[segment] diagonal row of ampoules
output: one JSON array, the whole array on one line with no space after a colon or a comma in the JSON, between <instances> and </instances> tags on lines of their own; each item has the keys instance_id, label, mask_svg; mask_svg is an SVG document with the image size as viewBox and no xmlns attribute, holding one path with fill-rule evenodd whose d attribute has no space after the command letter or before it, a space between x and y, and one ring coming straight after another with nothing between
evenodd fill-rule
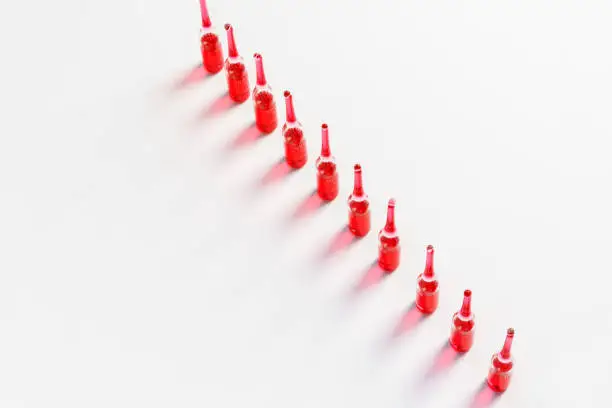
<instances>
[{"instance_id":1,"label":"diagonal row of ampoules","mask_svg":"<svg viewBox=\"0 0 612 408\"><path fill-rule=\"evenodd\" d=\"M205 0L200 0L202 23L200 40L203 66L209 74L215 74L225 68L229 97L236 103L243 103L252 97L254 103L255 121L258 130L264 134L270 134L279 126L276 105L272 91L265 77L262 55L258 53L254 54L256 70L256 85L251 92L246 66L237 49L233 28L229 23L224 25L227 37L228 56L225 60L221 42L212 25ZM284 91L286 114L286 120L282 128L286 163L293 169L301 169L306 163L308 159L303 127L296 117L291 91ZM333 201L338 195L338 176L335 157L331 154L328 125L324 123L321 127L322 142L321 153L315 163L317 170L317 194L325 202ZM365 237L371 229L370 204L363 186L361 164L354 164L354 189L348 200L349 211L348 222L348 229L356 237ZM400 261L400 242L395 223L395 199L390 199L388 203L386 223L379 233L378 265L386 273L391 273L398 268ZM430 244L426 250L426 263L424 272L418 275L415 305L422 314L433 314L437 308L439 301L439 282L433 266L434 248ZM464 353L470 350L474 342L475 322L471 307L472 292L465 289L462 307L452 316L452 327L449 343L457 352ZM496 392L504 392L509 385L513 367L513 359L511 355L511 347L514 335L514 328L508 328L502 349L493 355L486 383Z\"/></svg>"}]
</instances>

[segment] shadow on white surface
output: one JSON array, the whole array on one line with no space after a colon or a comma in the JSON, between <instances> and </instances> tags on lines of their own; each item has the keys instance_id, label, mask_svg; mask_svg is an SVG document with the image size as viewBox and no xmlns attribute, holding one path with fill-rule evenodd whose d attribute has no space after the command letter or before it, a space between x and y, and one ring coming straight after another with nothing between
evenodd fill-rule
<instances>
[{"instance_id":1,"label":"shadow on white surface","mask_svg":"<svg viewBox=\"0 0 612 408\"><path fill-rule=\"evenodd\" d=\"M272 165L260 179L258 185L259 186L267 186L274 183L279 182L288 176L296 171L287 164L285 158L281 157L272 164Z\"/></svg>"},{"instance_id":2,"label":"shadow on white surface","mask_svg":"<svg viewBox=\"0 0 612 408\"><path fill-rule=\"evenodd\" d=\"M418 326L421 323L430 316L424 314L416 307L416 303L412 302L411 304L400 317L399 321L393 330L391 336L390 340L394 340L415 330Z\"/></svg>"},{"instance_id":3,"label":"shadow on white surface","mask_svg":"<svg viewBox=\"0 0 612 408\"><path fill-rule=\"evenodd\" d=\"M229 93L225 92L217 97L204 111L200 119L206 119L220 115L240 105L236 103L230 98Z\"/></svg>"},{"instance_id":4,"label":"shadow on white surface","mask_svg":"<svg viewBox=\"0 0 612 408\"><path fill-rule=\"evenodd\" d=\"M430 365L424 374L419 384L424 385L434 380L443 374L449 372L465 355L465 353L460 353L453 348L446 339L443 344L438 349Z\"/></svg>"},{"instance_id":5,"label":"shadow on white surface","mask_svg":"<svg viewBox=\"0 0 612 408\"><path fill-rule=\"evenodd\" d=\"M361 239L353 235L345 224L337 233L336 232L330 240L327 246L315 261L323 261L330 258L339 253L348 250L350 247Z\"/></svg>"},{"instance_id":6,"label":"shadow on white surface","mask_svg":"<svg viewBox=\"0 0 612 408\"><path fill-rule=\"evenodd\" d=\"M234 137L228 145L226 151L232 151L246 147L252 145L263 138L263 135L254 122L249 124Z\"/></svg>"},{"instance_id":7,"label":"shadow on white surface","mask_svg":"<svg viewBox=\"0 0 612 408\"><path fill-rule=\"evenodd\" d=\"M355 286L353 292L354 294L358 294L381 283L385 279L392 274L383 270L379 265L377 259L372 261L366 270L361 274L361 278Z\"/></svg>"},{"instance_id":8,"label":"shadow on white surface","mask_svg":"<svg viewBox=\"0 0 612 408\"><path fill-rule=\"evenodd\" d=\"M291 215L288 221L290 222L305 218L314 214L314 213L330 204L331 202L322 200L319 196L315 187L301 202L300 202L295 210Z\"/></svg>"},{"instance_id":9,"label":"shadow on white surface","mask_svg":"<svg viewBox=\"0 0 612 408\"><path fill-rule=\"evenodd\" d=\"M174 91L179 91L202 82L213 77L214 75L209 74L203 67L202 63L199 63L191 69L187 71L179 78L175 82L171 90Z\"/></svg>"},{"instance_id":10,"label":"shadow on white surface","mask_svg":"<svg viewBox=\"0 0 612 408\"><path fill-rule=\"evenodd\" d=\"M482 383L472 397L470 402L468 403L467 407L472 408L488 408L493 406L498 401L501 396L501 394L494 391L488 387L486 380L482 382Z\"/></svg>"}]
</instances>

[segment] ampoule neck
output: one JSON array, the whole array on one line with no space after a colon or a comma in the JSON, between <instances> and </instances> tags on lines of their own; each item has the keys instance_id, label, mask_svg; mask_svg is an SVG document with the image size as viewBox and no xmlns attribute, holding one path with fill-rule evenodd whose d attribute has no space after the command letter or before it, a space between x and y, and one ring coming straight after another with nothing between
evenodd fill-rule
<instances>
[{"instance_id":1,"label":"ampoule neck","mask_svg":"<svg viewBox=\"0 0 612 408\"><path fill-rule=\"evenodd\" d=\"M202 27L208 29L210 29L212 26L206 3L206 0L200 0L200 4L202 21Z\"/></svg>"},{"instance_id":2,"label":"ampoule neck","mask_svg":"<svg viewBox=\"0 0 612 408\"><path fill-rule=\"evenodd\" d=\"M212 26L208 27L202 26L200 29L200 36L202 37L209 34L215 34L215 38L216 36L218 38Z\"/></svg>"},{"instance_id":3,"label":"ampoule neck","mask_svg":"<svg viewBox=\"0 0 612 408\"><path fill-rule=\"evenodd\" d=\"M239 56L236 44L234 35L233 28L230 24L225 24L225 29L227 34L228 50L228 56L235 59L239 58Z\"/></svg>"},{"instance_id":4,"label":"ampoule neck","mask_svg":"<svg viewBox=\"0 0 612 408\"><path fill-rule=\"evenodd\" d=\"M363 187L362 170L361 165L357 164L354 167L354 187L352 195L355 197L361 197L365 196L365 193Z\"/></svg>"},{"instance_id":5,"label":"ampoule neck","mask_svg":"<svg viewBox=\"0 0 612 408\"><path fill-rule=\"evenodd\" d=\"M464 293L464 297L461 309L460 310L460 314L464 317L471 317L471 298L472 294L470 290L466 290Z\"/></svg>"},{"instance_id":6,"label":"ampoule neck","mask_svg":"<svg viewBox=\"0 0 612 408\"><path fill-rule=\"evenodd\" d=\"M395 206L396 204L395 199L390 199L388 203L387 216L386 222L384 230L389 233L395 233L396 231L395 218Z\"/></svg>"},{"instance_id":7,"label":"ampoule neck","mask_svg":"<svg viewBox=\"0 0 612 408\"><path fill-rule=\"evenodd\" d=\"M434 248L431 244L427 247L426 254L426 262L425 269L423 275L427 278L433 279L435 275L434 270Z\"/></svg>"},{"instance_id":8,"label":"ampoule neck","mask_svg":"<svg viewBox=\"0 0 612 408\"><path fill-rule=\"evenodd\" d=\"M288 91L284 91L285 102L286 112L286 122L292 124L293 124L297 122L293 103L292 94Z\"/></svg>"},{"instance_id":9,"label":"ampoule neck","mask_svg":"<svg viewBox=\"0 0 612 408\"><path fill-rule=\"evenodd\" d=\"M507 360L511 358L511 350L514 334L514 329L510 328L507 332L506 338L502 349L499 354L501 358Z\"/></svg>"},{"instance_id":10,"label":"ampoule neck","mask_svg":"<svg viewBox=\"0 0 612 408\"><path fill-rule=\"evenodd\" d=\"M322 142L321 151L321 155L320 153L321 158L330 159L331 159L331 153L329 139L328 125L324 123L321 127Z\"/></svg>"},{"instance_id":11,"label":"ampoule neck","mask_svg":"<svg viewBox=\"0 0 612 408\"><path fill-rule=\"evenodd\" d=\"M254 56L256 67L256 78L257 82L256 83L259 87L263 88L267 86L267 83L263 64L263 60L262 56L258 53L257 52Z\"/></svg>"}]
</instances>

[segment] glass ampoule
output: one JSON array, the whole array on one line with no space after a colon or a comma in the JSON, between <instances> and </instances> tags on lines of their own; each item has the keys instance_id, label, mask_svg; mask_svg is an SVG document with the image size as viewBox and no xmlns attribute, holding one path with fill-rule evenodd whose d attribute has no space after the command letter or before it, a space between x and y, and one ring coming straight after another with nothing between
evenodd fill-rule
<instances>
[{"instance_id":1,"label":"glass ampoule","mask_svg":"<svg viewBox=\"0 0 612 408\"><path fill-rule=\"evenodd\" d=\"M335 158L331 153L329 139L328 125L324 123L321 127L322 142L321 153L316 162L317 176L317 192L320 198L325 201L333 201L337 196L339 191L338 182L338 175Z\"/></svg>"},{"instance_id":2,"label":"glass ampoule","mask_svg":"<svg viewBox=\"0 0 612 408\"><path fill-rule=\"evenodd\" d=\"M349 231L356 237L362 237L368 234L371 228L370 209L368 197L363 188L362 172L362 168L360 164L355 164L354 169L354 186L352 194L348 198L349 213L348 224Z\"/></svg>"},{"instance_id":3,"label":"glass ampoule","mask_svg":"<svg viewBox=\"0 0 612 408\"><path fill-rule=\"evenodd\" d=\"M256 126L262 133L267 134L271 133L277 128L278 122L276 105L271 87L268 84L265 75L263 65L263 60L261 55L257 53L254 56L256 68L256 85L253 90L253 98L255 114Z\"/></svg>"},{"instance_id":4,"label":"glass ampoule","mask_svg":"<svg viewBox=\"0 0 612 408\"><path fill-rule=\"evenodd\" d=\"M284 93L286 112L286 121L282 129L283 137L284 141L285 159L287 163L291 168L296 169L302 168L307 163L307 148L302 125L296 118L294 107L292 94L286 90Z\"/></svg>"},{"instance_id":5,"label":"glass ampoule","mask_svg":"<svg viewBox=\"0 0 612 408\"><path fill-rule=\"evenodd\" d=\"M513 366L513 359L511 353L511 348L514 335L514 329L510 327L507 331L506 338L502 350L492 356L491 365L487 379L487 384L493 391L500 392L504 392L509 386L512 374Z\"/></svg>"},{"instance_id":6,"label":"glass ampoule","mask_svg":"<svg viewBox=\"0 0 612 408\"><path fill-rule=\"evenodd\" d=\"M469 351L473 344L474 339L475 325L474 315L471 310L471 303L472 293L469 289L464 291L464 296L461 308L453 315L450 342L451 346L458 352L465 352Z\"/></svg>"},{"instance_id":7,"label":"glass ampoule","mask_svg":"<svg viewBox=\"0 0 612 408\"><path fill-rule=\"evenodd\" d=\"M235 103L241 103L247 100L250 95L250 88L247 71L242 57L238 54L232 24L225 24L225 29L227 34L228 50L228 57L225 62L225 65L229 96Z\"/></svg>"},{"instance_id":8,"label":"glass ampoule","mask_svg":"<svg viewBox=\"0 0 612 408\"><path fill-rule=\"evenodd\" d=\"M395 223L395 209L396 203L395 199L390 199L388 203L386 225L379 231L379 251L378 264L385 272L392 272L398 268L400 261L400 242Z\"/></svg>"},{"instance_id":9,"label":"glass ampoule","mask_svg":"<svg viewBox=\"0 0 612 408\"><path fill-rule=\"evenodd\" d=\"M417 280L416 307L422 312L428 314L432 313L437 309L439 301L439 284L435 273L433 264L434 252L434 247L430 244L426 250L426 263L424 272L418 275Z\"/></svg>"},{"instance_id":10,"label":"glass ampoule","mask_svg":"<svg viewBox=\"0 0 612 408\"><path fill-rule=\"evenodd\" d=\"M203 65L206 71L212 74L218 73L223 67L223 51L220 39L216 31L213 27L210 19L206 3L206 0L200 0L200 4L202 20L202 26L200 32L200 43Z\"/></svg>"}]
</instances>

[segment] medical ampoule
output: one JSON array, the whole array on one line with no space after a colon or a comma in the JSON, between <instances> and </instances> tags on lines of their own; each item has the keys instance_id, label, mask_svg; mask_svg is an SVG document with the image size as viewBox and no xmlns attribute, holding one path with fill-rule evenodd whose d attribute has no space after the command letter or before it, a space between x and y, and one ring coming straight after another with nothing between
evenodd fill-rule
<instances>
[{"instance_id":1,"label":"medical ampoule","mask_svg":"<svg viewBox=\"0 0 612 408\"><path fill-rule=\"evenodd\" d=\"M286 108L286 120L282 130L284 142L285 155L285 159L287 163L291 168L296 169L303 167L307 161L307 148L302 125L296 118L293 102L292 95L289 91L284 91L285 104Z\"/></svg>"},{"instance_id":2,"label":"medical ampoule","mask_svg":"<svg viewBox=\"0 0 612 408\"><path fill-rule=\"evenodd\" d=\"M385 272L393 272L399 266L400 258L400 242L395 223L395 209L396 203L395 199L390 199L388 203L387 218L384 228L379 231L379 251L378 264Z\"/></svg>"},{"instance_id":3,"label":"medical ampoule","mask_svg":"<svg viewBox=\"0 0 612 408\"><path fill-rule=\"evenodd\" d=\"M223 52L221 42L218 35L213 28L209 15L206 3L206 0L200 0L201 13L202 19L202 26L200 32L201 51L203 63L203 65L206 71L212 74L218 73L223 67Z\"/></svg>"},{"instance_id":4,"label":"medical ampoule","mask_svg":"<svg viewBox=\"0 0 612 408\"><path fill-rule=\"evenodd\" d=\"M250 95L250 88L247 71L243 59L238 53L236 45L232 26L229 24L225 24L225 29L227 34L228 50L228 57L226 60L225 65L229 96L235 103L241 103L247 100Z\"/></svg>"},{"instance_id":5,"label":"medical ampoule","mask_svg":"<svg viewBox=\"0 0 612 408\"><path fill-rule=\"evenodd\" d=\"M513 366L513 359L511 355L511 348L514 335L514 328L508 328L506 338L502 350L492 356L491 365L489 371L487 381L488 386L493 390L497 392L503 392L508 388L511 379Z\"/></svg>"},{"instance_id":6,"label":"medical ampoule","mask_svg":"<svg viewBox=\"0 0 612 408\"><path fill-rule=\"evenodd\" d=\"M338 182L338 176L335 157L331 153L329 141L328 125L324 123L321 127L322 142L321 153L316 162L317 176L317 192L320 198L325 201L333 201L337 196L339 191Z\"/></svg>"},{"instance_id":7,"label":"medical ampoule","mask_svg":"<svg viewBox=\"0 0 612 408\"><path fill-rule=\"evenodd\" d=\"M354 188L352 193L348 199L349 212L348 227L349 230L354 236L361 237L365 236L369 232L371 227L369 203L368 196L364 191L362 177L362 169L360 164L355 164L354 169Z\"/></svg>"},{"instance_id":8,"label":"medical ampoule","mask_svg":"<svg viewBox=\"0 0 612 408\"><path fill-rule=\"evenodd\" d=\"M475 326L474 316L471 310L471 298L472 294L470 290L465 290L462 306L453 316L451 333L450 338L450 344L457 352L467 352L473 345Z\"/></svg>"},{"instance_id":9,"label":"medical ampoule","mask_svg":"<svg viewBox=\"0 0 612 408\"><path fill-rule=\"evenodd\" d=\"M268 134L274 131L278 124L276 105L271 87L267 83L264 71L262 56L257 53L254 56L256 67L256 85L253 91L253 96L256 124L257 128L264 134Z\"/></svg>"},{"instance_id":10,"label":"medical ampoule","mask_svg":"<svg viewBox=\"0 0 612 408\"><path fill-rule=\"evenodd\" d=\"M439 286L437 278L434 271L433 261L434 253L434 249L432 245L429 245L426 250L426 264L424 272L418 275L417 280L416 307L422 312L428 314L432 313L437 309L439 301Z\"/></svg>"}]
</instances>

